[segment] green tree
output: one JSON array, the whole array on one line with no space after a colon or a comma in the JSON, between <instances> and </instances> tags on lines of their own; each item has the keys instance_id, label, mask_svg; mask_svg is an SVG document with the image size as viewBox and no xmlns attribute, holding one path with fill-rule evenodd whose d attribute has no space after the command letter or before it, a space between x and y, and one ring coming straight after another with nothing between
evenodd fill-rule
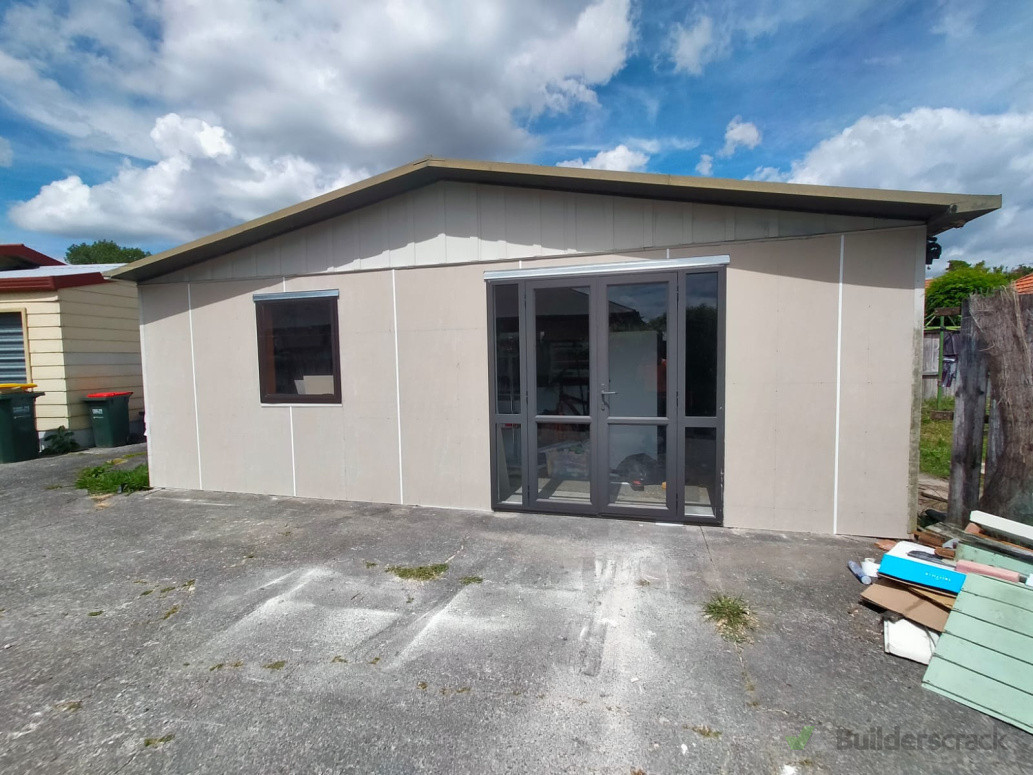
<instances>
[{"instance_id":1,"label":"green tree","mask_svg":"<svg viewBox=\"0 0 1033 775\"><path fill-rule=\"evenodd\" d=\"M959 307L964 300L974 293L986 293L1009 284L1017 275L1015 269L1003 270L999 267L992 269L987 268L983 262L971 265L963 261L950 261L946 273L933 281L926 290L925 303L927 316L932 314L935 309L940 308Z\"/></svg>"},{"instance_id":2,"label":"green tree","mask_svg":"<svg viewBox=\"0 0 1033 775\"><path fill-rule=\"evenodd\" d=\"M73 244L66 250L65 259L69 264L102 264L127 263L151 255L148 251L133 247L123 247L110 240L97 240L90 244L84 243Z\"/></svg>"}]
</instances>

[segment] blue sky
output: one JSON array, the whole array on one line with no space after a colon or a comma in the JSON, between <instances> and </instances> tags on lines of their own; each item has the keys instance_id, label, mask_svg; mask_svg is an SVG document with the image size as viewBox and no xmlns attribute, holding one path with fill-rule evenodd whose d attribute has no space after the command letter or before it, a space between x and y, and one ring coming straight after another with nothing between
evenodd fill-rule
<instances>
[{"instance_id":1,"label":"blue sky","mask_svg":"<svg viewBox=\"0 0 1033 775\"><path fill-rule=\"evenodd\" d=\"M107 238L157 251L428 154L736 178L1004 194L1003 210L942 238L948 256L1008 264L1033 261L1033 2L816 0L669 2L621 0L524 0L520 2L400 0L364 3L138 0L0 1L0 242L22 242L60 258L69 243Z\"/></svg>"}]
</instances>

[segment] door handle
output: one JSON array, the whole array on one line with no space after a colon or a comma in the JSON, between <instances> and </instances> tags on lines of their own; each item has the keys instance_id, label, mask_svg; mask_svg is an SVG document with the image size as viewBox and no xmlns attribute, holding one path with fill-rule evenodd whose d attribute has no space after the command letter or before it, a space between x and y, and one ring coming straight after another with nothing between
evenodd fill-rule
<instances>
[{"instance_id":1,"label":"door handle","mask_svg":"<svg viewBox=\"0 0 1033 775\"><path fill-rule=\"evenodd\" d=\"M606 396L610 395L614 395L618 394L618 391L607 390L603 390L600 394Z\"/></svg>"}]
</instances>

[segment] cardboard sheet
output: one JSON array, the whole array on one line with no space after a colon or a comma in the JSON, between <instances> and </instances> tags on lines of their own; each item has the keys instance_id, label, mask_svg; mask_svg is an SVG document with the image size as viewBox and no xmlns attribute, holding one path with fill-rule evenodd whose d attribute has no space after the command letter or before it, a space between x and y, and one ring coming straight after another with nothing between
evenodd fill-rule
<instances>
[{"instance_id":1,"label":"cardboard sheet","mask_svg":"<svg viewBox=\"0 0 1033 775\"><path fill-rule=\"evenodd\" d=\"M887 610L895 612L914 622L937 632L942 632L946 624L949 614L949 610L888 579L880 578L862 592L862 599Z\"/></svg>"}]
</instances>

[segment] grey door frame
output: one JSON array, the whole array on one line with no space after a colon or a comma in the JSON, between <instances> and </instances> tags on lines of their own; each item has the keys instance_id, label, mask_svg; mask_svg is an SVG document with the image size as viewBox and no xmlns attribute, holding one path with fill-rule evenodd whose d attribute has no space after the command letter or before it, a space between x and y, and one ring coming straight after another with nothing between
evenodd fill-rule
<instances>
[{"instance_id":1,"label":"grey door frame","mask_svg":"<svg viewBox=\"0 0 1033 775\"><path fill-rule=\"evenodd\" d=\"M590 274L574 270L568 275L487 280L489 361L491 503L495 510L571 514L697 524L722 524L723 518L724 452L725 266L704 265L699 267L650 269L642 272L607 272L604 268ZM610 416L601 391L608 390L608 286L668 282L667 418ZM538 415L535 338L532 334L535 289L586 287L590 288L589 347L590 378L589 415ZM715 273L718 289L716 413L711 417L686 417L682 410L686 388L682 346L686 302L684 288L686 274ZM636 505L609 504L609 429L615 425L665 425L666 429L667 501L665 508ZM587 425L590 430L590 502L540 500L537 496L537 428L540 421ZM495 287L505 285L516 285L519 315L520 388L521 404L519 413L498 413L496 385ZM712 506L713 516L685 514L685 432L692 428L715 428L717 493ZM504 423L521 425L522 499L520 503L500 501L498 486L497 434Z\"/></svg>"}]
</instances>

